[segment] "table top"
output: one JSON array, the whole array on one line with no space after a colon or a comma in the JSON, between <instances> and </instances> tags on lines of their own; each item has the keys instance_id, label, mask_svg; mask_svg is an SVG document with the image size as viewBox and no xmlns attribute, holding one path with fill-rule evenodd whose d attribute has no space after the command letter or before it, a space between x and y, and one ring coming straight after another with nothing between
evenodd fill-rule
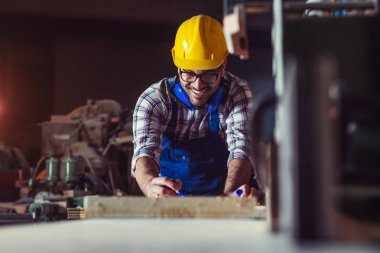
<instances>
[{"instance_id":1,"label":"table top","mask_svg":"<svg viewBox=\"0 0 380 253\"><path fill-rule=\"evenodd\" d=\"M7 226L0 227L0 246L1 252L10 252L14 253L23 252L56 253L79 252L84 253L105 252L109 253L118 252L135 252L140 253L203 252L212 253L235 252L239 253L250 252L283 252L332 252L336 253L365 252L379 252L379 248L373 247L368 245L342 244L305 245L301 247L290 238L289 233L271 233L266 220L246 219L174 219L152 218L145 219L127 218L100 218L84 220Z\"/></svg>"}]
</instances>

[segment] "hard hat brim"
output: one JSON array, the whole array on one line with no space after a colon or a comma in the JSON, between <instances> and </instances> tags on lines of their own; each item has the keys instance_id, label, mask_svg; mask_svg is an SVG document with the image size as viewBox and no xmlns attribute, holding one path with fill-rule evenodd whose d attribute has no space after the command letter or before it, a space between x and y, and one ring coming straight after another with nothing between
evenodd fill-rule
<instances>
[{"instance_id":1,"label":"hard hat brim","mask_svg":"<svg viewBox=\"0 0 380 253\"><path fill-rule=\"evenodd\" d=\"M174 52L172 52L173 56L173 61L176 67L183 69L190 70L206 70L215 69L222 65L228 55L228 53L226 53L224 57L219 59L205 60L200 60L182 59L176 58Z\"/></svg>"}]
</instances>

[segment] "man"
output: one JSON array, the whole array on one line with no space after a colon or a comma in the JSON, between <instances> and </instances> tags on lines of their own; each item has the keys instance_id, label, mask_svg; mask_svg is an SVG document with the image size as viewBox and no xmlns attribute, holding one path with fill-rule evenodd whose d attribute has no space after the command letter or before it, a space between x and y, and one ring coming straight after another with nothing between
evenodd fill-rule
<instances>
[{"instance_id":1,"label":"man","mask_svg":"<svg viewBox=\"0 0 380 253\"><path fill-rule=\"evenodd\" d=\"M141 189L147 197L161 197L176 196L181 194L185 196L196 195L226 195L235 193L242 197L247 197L253 194L253 189L248 186L252 175L252 168L249 161L250 145L248 138L249 118L249 108L252 102L252 95L247 83L226 71L228 53L221 23L210 17L202 14L191 18L182 23L177 32L172 54L174 63L178 68L178 76L171 78L165 78L149 87L138 99L133 116L134 152L132 160L132 170Z\"/></svg>"}]
</instances>

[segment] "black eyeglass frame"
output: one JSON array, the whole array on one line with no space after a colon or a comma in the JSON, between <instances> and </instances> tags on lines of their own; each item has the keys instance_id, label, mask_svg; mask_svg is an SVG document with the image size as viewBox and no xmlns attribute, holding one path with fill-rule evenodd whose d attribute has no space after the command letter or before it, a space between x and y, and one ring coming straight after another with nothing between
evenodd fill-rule
<instances>
[{"instance_id":1,"label":"black eyeglass frame","mask_svg":"<svg viewBox=\"0 0 380 253\"><path fill-rule=\"evenodd\" d=\"M219 75L221 72L222 67L218 67L217 69L210 71L205 72L201 74L197 74L191 71L183 70L184 69L179 69L179 76L181 80L185 82L191 84L189 83L194 83L198 78L205 84L211 84L215 82L219 76ZM191 81L185 80L182 76L183 73L191 74L196 77L195 78L193 81ZM203 76L209 75L210 74L216 75L215 76L215 80L210 82L208 81L204 81Z\"/></svg>"}]
</instances>

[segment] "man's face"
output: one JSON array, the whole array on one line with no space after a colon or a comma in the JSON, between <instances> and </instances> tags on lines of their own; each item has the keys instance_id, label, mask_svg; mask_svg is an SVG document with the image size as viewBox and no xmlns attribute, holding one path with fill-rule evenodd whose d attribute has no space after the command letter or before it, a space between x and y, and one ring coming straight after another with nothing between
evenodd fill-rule
<instances>
[{"instance_id":1,"label":"man's face","mask_svg":"<svg viewBox=\"0 0 380 253\"><path fill-rule=\"evenodd\" d=\"M220 81L224 73L225 67L225 63L218 68L210 70L190 70L178 69L179 78L181 83L182 88L184 89L188 96L192 105L196 107L200 107L204 106L215 91L219 86Z\"/></svg>"}]
</instances>

